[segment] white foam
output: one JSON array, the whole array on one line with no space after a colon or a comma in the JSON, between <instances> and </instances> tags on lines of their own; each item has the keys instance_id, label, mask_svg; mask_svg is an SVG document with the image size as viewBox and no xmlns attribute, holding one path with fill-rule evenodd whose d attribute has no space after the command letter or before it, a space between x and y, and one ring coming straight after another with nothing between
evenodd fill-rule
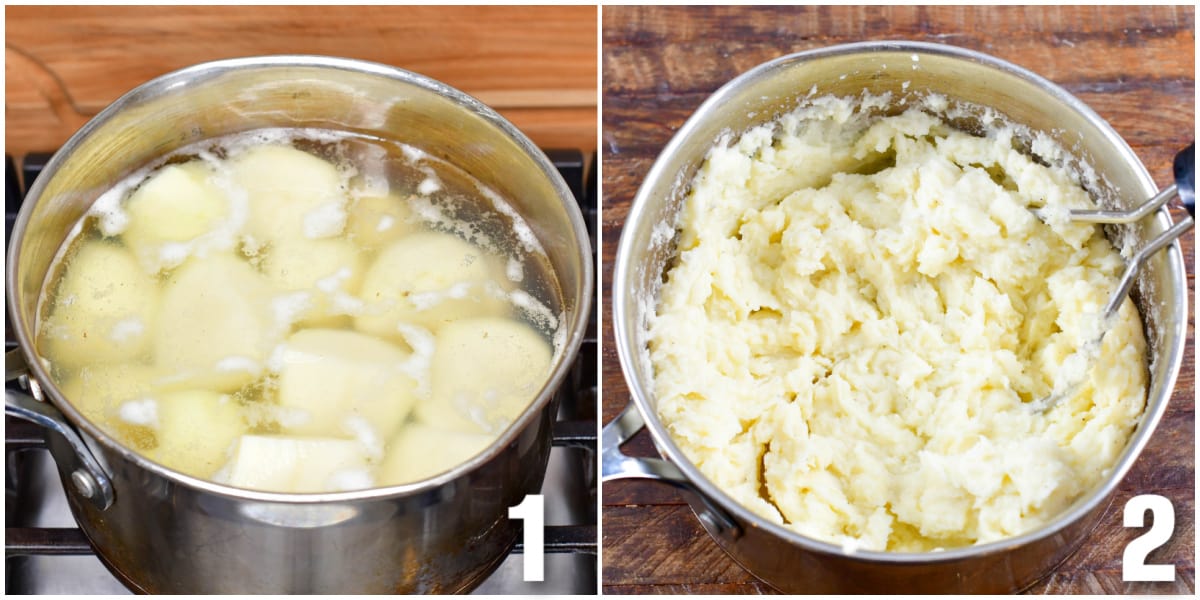
<instances>
[{"instance_id":1,"label":"white foam","mask_svg":"<svg viewBox=\"0 0 1200 600\"><path fill-rule=\"evenodd\" d=\"M494 434L502 430L507 423L502 424L489 421L486 412L486 407L496 404L497 391L489 389L480 394L467 394L460 392L455 394L452 398L452 404L457 412L467 418L487 433Z\"/></svg>"},{"instance_id":2,"label":"white foam","mask_svg":"<svg viewBox=\"0 0 1200 600\"><path fill-rule=\"evenodd\" d=\"M281 428L288 429L303 426L312 421L312 416L310 412L304 409L296 407L292 407L269 404L268 416L278 424Z\"/></svg>"},{"instance_id":3,"label":"white foam","mask_svg":"<svg viewBox=\"0 0 1200 600\"><path fill-rule=\"evenodd\" d=\"M551 341L554 355L556 362L565 347L567 336L567 327L558 327L554 329ZM558 319L560 323L566 320L566 313L560 313Z\"/></svg>"},{"instance_id":4,"label":"white foam","mask_svg":"<svg viewBox=\"0 0 1200 600\"><path fill-rule=\"evenodd\" d=\"M453 223L444 216L439 208L432 203L429 199L422 197L415 197L410 200L410 206L421 219L426 222L437 225L449 225Z\"/></svg>"},{"instance_id":5,"label":"white foam","mask_svg":"<svg viewBox=\"0 0 1200 600\"><path fill-rule=\"evenodd\" d=\"M449 287L444 289L425 292L413 293L407 297L415 309L419 311L427 310L435 306L448 299L462 299L466 298L472 289L478 285L476 282L464 281L466 282L458 282Z\"/></svg>"},{"instance_id":6,"label":"white foam","mask_svg":"<svg viewBox=\"0 0 1200 600\"><path fill-rule=\"evenodd\" d=\"M419 398L427 398L431 392L429 377L429 370L436 347L436 339L430 331L422 327L401 323L397 325L397 329L413 352L405 362L397 367L416 382L416 393Z\"/></svg>"},{"instance_id":7,"label":"white foam","mask_svg":"<svg viewBox=\"0 0 1200 600\"><path fill-rule=\"evenodd\" d=\"M158 427L157 401L152 398L142 398L140 399L128 401L121 404L118 410L118 415L121 420L132 424L151 427Z\"/></svg>"},{"instance_id":8,"label":"white foam","mask_svg":"<svg viewBox=\"0 0 1200 600\"><path fill-rule=\"evenodd\" d=\"M331 294L341 289L346 280L352 276L352 270L348 267L341 267L332 274L318 280L315 285L320 291Z\"/></svg>"},{"instance_id":9,"label":"white foam","mask_svg":"<svg viewBox=\"0 0 1200 600\"><path fill-rule=\"evenodd\" d=\"M117 236L124 232L129 223L129 215L123 210L122 202L126 195L139 183L147 171L139 170L138 172L124 179L111 189L100 195L90 208L87 214L98 217L99 227L102 234L109 237Z\"/></svg>"},{"instance_id":10,"label":"white foam","mask_svg":"<svg viewBox=\"0 0 1200 600\"><path fill-rule=\"evenodd\" d=\"M335 314L355 315L359 315L365 310L366 304L362 300L340 290L331 294L332 305L331 309Z\"/></svg>"},{"instance_id":11,"label":"white foam","mask_svg":"<svg viewBox=\"0 0 1200 600\"><path fill-rule=\"evenodd\" d=\"M418 218L435 229L444 229L455 233L462 238L488 252L497 253L498 249L493 241L479 230L476 224L459 221L446 216L438 206L425 196L414 196L409 199L410 206Z\"/></svg>"},{"instance_id":12,"label":"white foam","mask_svg":"<svg viewBox=\"0 0 1200 600\"><path fill-rule=\"evenodd\" d=\"M390 185L387 175L387 166L388 160L387 151L383 146L371 144L360 148L361 156L355 159L360 175L355 186L350 186L350 195L355 198L370 197L384 197L390 192Z\"/></svg>"},{"instance_id":13,"label":"white foam","mask_svg":"<svg viewBox=\"0 0 1200 600\"><path fill-rule=\"evenodd\" d=\"M347 213L341 200L324 203L306 213L303 218L303 231L306 238L313 239L332 237L341 233L345 226L347 219Z\"/></svg>"},{"instance_id":14,"label":"white foam","mask_svg":"<svg viewBox=\"0 0 1200 600\"><path fill-rule=\"evenodd\" d=\"M442 188L441 184L435 176L431 175L425 178L418 186L417 190L421 195L428 196L441 190Z\"/></svg>"},{"instance_id":15,"label":"white foam","mask_svg":"<svg viewBox=\"0 0 1200 600\"><path fill-rule=\"evenodd\" d=\"M506 276L509 281L516 283L520 283L524 279L523 262L517 259L510 257L506 264Z\"/></svg>"},{"instance_id":16,"label":"white foam","mask_svg":"<svg viewBox=\"0 0 1200 600\"><path fill-rule=\"evenodd\" d=\"M529 253L534 253L545 256L545 252L533 231L519 214L502 198L495 192L481 183L476 181L476 188L482 195L490 200L494 209L498 212L508 217L511 221L511 227L525 251Z\"/></svg>"},{"instance_id":17,"label":"white foam","mask_svg":"<svg viewBox=\"0 0 1200 600\"><path fill-rule=\"evenodd\" d=\"M149 271L156 272L165 269L171 269L176 267L183 263L193 252L193 244L185 242L168 242L162 244L159 249L156 263L146 265Z\"/></svg>"},{"instance_id":18,"label":"white foam","mask_svg":"<svg viewBox=\"0 0 1200 600\"><path fill-rule=\"evenodd\" d=\"M309 141L324 144L335 144L358 136L352 132L315 128L287 128L279 127L259 129L227 137L221 138L221 146L225 151L226 156L233 158L256 147L266 145L293 145L300 140ZM199 142L196 146L211 146L212 139ZM194 147L190 150L196 152Z\"/></svg>"},{"instance_id":19,"label":"white foam","mask_svg":"<svg viewBox=\"0 0 1200 600\"><path fill-rule=\"evenodd\" d=\"M412 146L405 144L397 144L403 154L408 161L412 163L416 163L423 160L427 157L427 154L421 150Z\"/></svg>"},{"instance_id":20,"label":"white foam","mask_svg":"<svg viewBox=\"0 0 1200 600\"><path fill-rule=\"evenodd\" d=\"M349 415L343 420L342 429L360 443L365 453L372 460L379 461L384 455L384 444L374 427L364 417L357 415Z\"/></svg>"},{"instance_id":21,"label":"white foam","mask_svg":"<svg viewBox=\"0 0 1200 600\"><path fill-rule=\"evenodd\" d=\"M298 291L273 297L271 303L271 311L274 321L277 330L285 330L300 319L303 314L312 307L312 295L306 291Z\"/></svg>"},{"instance_id":22,"label":"white foam","mask_svg":"<svg viewBox=\"0 0 1200 600\"><path fill-rule=\"evenodd\" d=\"M374 479L369 469L363 468L356 469L346 469L334 472L329 478L326 483L328 488L337 491L349 491L374 487L375 483Z\"/></svg>"},{"instance_id":23,"label":"white foam","mask_svg":"<svg viewBox=\"0 0 1200 600\"><path fill-rule=\"evenodd\" d=\"M218 372L244 372L256 375L261 372L261 365L253 359L245 356L236 355L224 358L217 362L215 367Z\"/></svg>"},{"instance_id":24,"label":"white foam","mask_svg":"<svg viewBox=\"0 0 1200 600\"><path fill-rule=\"evenodd\" d=\"M383 215L377 224L375 230L378 232L384 232L390 229L394 226L396 221L394 217L390 215Z\"/></svg>"},{"instance_id":25,"label":"white foam","mask_svg":"<svg viewBox=\"0 0 1200 600\"><path fill-rule=\"evenodd\" d=\"M525 313L527 317L537 325L545 330L555 330L558 326L558 318L549 308L531 295L521 290L515 290L509 293L509 300L516 307Z\"/></svg>"},{"instance_id":26,"label":"white foam","mask_svg":"<svg viewBox=\"0 0 1200 600\"><path fill-rule=\"evenodd\" d=\"M283 370L286 364L286 358L288 353L288 349L286 343L280 343L273 348L271 353L268 358L266 365L269 372L278 374Z\"/></svg>"},{"instance_id":27,"label":"white foam","mask_svg":"<svg viewBox=\"0 0 1200 600\"><path fill-rule=\"evenodd\" d=\"M145 331L145 325L139 316L131 316L117 322L110 330L109 338L112 340L119 343L134 339L142 335Z\"/></svg>"}]
</instances>

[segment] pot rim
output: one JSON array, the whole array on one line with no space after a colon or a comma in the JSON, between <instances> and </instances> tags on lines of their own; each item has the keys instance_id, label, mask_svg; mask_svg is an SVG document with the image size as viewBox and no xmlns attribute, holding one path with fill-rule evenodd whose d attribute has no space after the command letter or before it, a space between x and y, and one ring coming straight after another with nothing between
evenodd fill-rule
<instances>
[{"instance_id":1,"label":"pot rim","mask_svg":"<svg viewBox=\"0 0 1200 600\"><path fill-rule=\"evenodd\" d=\"M536 398L483 452L439 475L405 484L341 492L287 493L244 489L190 476L159 464L120 443L83 416L66 400L33 350L30 327L11 300L16 297L17 258L32 213L50 177L39 177L28 191L13 226L5 269L6 302L19 348L33 378L71 425L83 430L85 439L95 440L138 466L176 483L214 495L240 500L298 505L368 501L421 494L465 476L493 459L529 427L557 392L575 360L586 333L594 291L594 270L589 239L582 213L569 188L543 151L503 116L471 95L430 77L398 67L365 60L310 54L280 54L212 60L171 71L141 84L119 97L72 135L52 157L42 172L51 175L74 154L81 142L128 105L148 96L181 86L190 80L243 70L289 68L341 70L385 78L431 91L485 120L525 152L551 184L566 209L581 260L581 293L573 313L574 318L557 360Z\"/></svg>"},{"instance_id":2,"label":"pot rim","mask_svg":"<svg viewBox=\"0 0 1200 600\"><path fill-rule=\"evenodd\" d=\"M631 236L623 233L618 245L613 277L613 324L619 362L632 399L641 415L659 453L678 467L699 492L712 499L741 522L766 531L808 551L868 563L884 563L896 565L924 565L948 563L1002 553L1054 535L1087 515L1110 497L1142 451L1166 409L1181 364L1186 342L1181 342L1163 357L1171 366L1162 387L1164 397L1152 404L1147 388L1146 407L1122 454L1101 485L1086 493L1042 527L1017 536L971 546L925 552L897 552L848 549L839 544L819 540L767 520L750 511L710 481L682 452L665 429L651 403L652 390L643 387L637 377L640 348L634 347L628 330L640 326L627 315L627 306L620 299L628 297L631 265L637 251ZM976 51L955 46L918 41L890 40L840 44L793 53L759 64L720 87L697 108L659 154L634 197L625 224L645 220L652 182L678 177L677 173L667 172L667 158L678 154L684 143L700 126L720 112L721 105L744 85L792 63L845 55L889 52L931 55L976 63L1033 83L1066 107L1084 117L1103 134L1105 143L1115 148L1134 169L1148 199L1157 188L1147 169L1120 135L1092 109L1053 82L1013 63ZM1178 328L1187 329L1186 283L1180 245L1175 240L1166 250L1173 281L1182 282L1174 298L1186 315ZM1171 225L1164 208L1154 216L1165 229Z\"/></svg>"}]
</instances>

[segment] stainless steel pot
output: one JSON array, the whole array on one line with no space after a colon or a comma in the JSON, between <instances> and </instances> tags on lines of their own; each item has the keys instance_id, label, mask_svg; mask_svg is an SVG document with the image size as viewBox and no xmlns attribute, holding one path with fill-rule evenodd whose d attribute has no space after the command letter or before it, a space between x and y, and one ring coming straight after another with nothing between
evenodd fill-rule
<instances>
[{"instance_id":1,"label":"stainless steel pot","mask_svg":"<svg viewBox=\"0 0 1200 600\"><path fill-rule=\"evenodd\" d=\"M791 110L808 94L854 96L866 91L892 94L892 111L902 111L901 100L928 92L998 110L1014 122L1049 135L1102 176L1091 193L1118 207L1131 207L1154 195L1156 188L1146 169L1115 131L1083 103L1045 79L1006 62L973 51L928 43L874 42L831 47L786 56L754 68L719 89L689 119L661 153L635 197L620 239L613 278L613 317L618 355L637 410L630 406L603 431L602 480L650 477L681 488L708 533L737 561L762 580L785 592L828 593L936 593L1011 592L1029 586L1076 550L1110 502L1112 494L1148 440L1165 409L1182 360L1187 324L1187 287L1181 251L1177 242L1149 260L1138 275L1133 295L1141 311L1151 353L1148 404L1142 420L1108 478L1044 528L1013 539L935 553L846 552L841 546L815 540L756 516L711 483L681 452L658 418L645 339L646 319L655 306L662 273L674 251L672 241L654 233L656 225L674 222L692 178L718 136L725 131L740 133ZM664 459L638 459L621 454L619 446L644 425ZM1138 224L1108 232L1145 241L1169 228L1171 218L1162 210ZM968 119L955 124L968 128L977 124Z\"/></svg>"},{"instance_id":2,"label":"stainless steel pot","mask_svg":"<svg viewBox=\"0 0 1200 600\"><path fill-rule=\"evenodd\" d=\"M308 56L279 56L227 60L199 65L162 76L126 94L82 128L55 155L29 193L14 225L7 265L7 301L19 347L6 357L6 379L28 374L35 398L6 391L6 413L43 423L74 515L103 562L130 587L139 592L309 593L449 592L469 589L491 571L514 545L519 530L507 517L507 508L540 489L549 453L555 391L572 364L587 327L593 281L590 247L581 213L565 183L544 154L504 118L466 94L431 79L396 68L353 60ZM39 299L56 251L98 195L128 173L180 147L204 139L257 128L286 126L336 129L404 141L455 164L507 198L538 236L561 287L565 343L538 398L490 448L472 460L430 480L386 488L327 494L284 494L241 490L179 474L130 451L82 416L51 380L36 352L34 330Z\"/></svg>"}]
</instances>

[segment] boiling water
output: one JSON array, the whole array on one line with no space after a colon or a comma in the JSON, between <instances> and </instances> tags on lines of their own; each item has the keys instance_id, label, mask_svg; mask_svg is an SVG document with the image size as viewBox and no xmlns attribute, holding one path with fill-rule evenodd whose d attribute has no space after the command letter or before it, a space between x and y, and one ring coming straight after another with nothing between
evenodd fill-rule
<instances>
[{"instance_id":1,"label":"boiling water","mask_svg":"<svg viewBox=\"0 0 1200 600\"><path fill-rule=\"evenodd\" d=\"M130 176L100 197L61 251L40 310L38 347L63 393L86 417L121 442L180 472L241 487L289 492L336 491L410 482L443 472L484 450L535 399L564 340L561 293L544 251L530 228L498 194L457 167L406 144L328 131L275 129L251 132L188 147Z\"/></svg>"}]
</instances>

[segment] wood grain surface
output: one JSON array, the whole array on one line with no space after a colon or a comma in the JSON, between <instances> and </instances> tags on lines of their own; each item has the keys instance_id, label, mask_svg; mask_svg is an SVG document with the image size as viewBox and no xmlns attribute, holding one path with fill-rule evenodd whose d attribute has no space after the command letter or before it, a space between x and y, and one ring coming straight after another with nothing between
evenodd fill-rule
<instances>
[{"instance_id":1,"label":"wood grain surface","mask_svg":"<svg viewBox=\"0 0 1200 600\"><path fill-rule=\"evenodd\" d=\"M107 6L6 6L5 150L14 156L57 149L82 124L122 94L144 82L172 70L215 59L270 54L318 54L370 60L411 70L434 78L472 94L504 115L539 145L593 150L597 140L597 8L593 6L489 7L443 6Z\"/></svg>"},{"instance_id":2,"label":"wood grain surface","mask_svg":"<svg viewBox=\"0 0 1200 600\"><path fill-rule=\"evenodd\" d=\"M615 250L632 197L661 149L697 106L716 88L756 64L793 52L840 43L878 39L904 39L946 43L982 51L1030 69L1066 88L1094 109L1122 135L1161 185L1170 182L1173 154L1195 138L1194 9L1190 7L770 7L607 7L603 7L602 250L603 296L608 299ZM1187 353L1169 408L1149 446L1127 476L1100 525L1080 550L1030 591L1037 593L1194 593L1195 522L1194 327L1189 321ZM703 531L688 506L668 487L642 481L608 483L603 486L603 588L606 593L760 593L772 591L731 560ZM1176 581L1168 583L1136 584L1121 581L1122 551L1142 530L1121 527L1121 509L1128 497L1151 492L1171 498L1176 512L1176 531L1168 543L1151 553L1148 562L1176 564ZM607 300L603 320L603 419L612 420L630 398L618 366ZM634 456L658 456L644 431L623 448ZM1183 241L1190 290L1194 288L1194 236L1189 232Z\"/></svg>"}]
</instances>

